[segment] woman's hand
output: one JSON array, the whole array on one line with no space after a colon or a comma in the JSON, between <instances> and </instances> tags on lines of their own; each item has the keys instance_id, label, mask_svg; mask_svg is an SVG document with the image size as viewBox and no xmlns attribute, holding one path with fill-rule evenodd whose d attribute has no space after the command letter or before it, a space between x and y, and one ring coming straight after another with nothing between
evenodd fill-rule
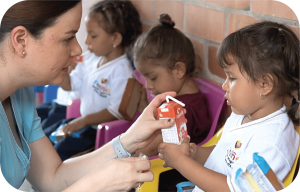
<instances>
[{"instance_id":1,"label":"woman's hand","mask_svg":"<svg viewBox=\"0 0 300 192\"><path fill-rule=\"evenodd\" d=\"M175 168L179 165L178 164L182 163L181 159L184 155L185 156L189 157L189 146L190 136L187 136L183 141L181 145L174 144L170 143L161 143L158 148L159 156L160 159L165 160L164 164L162 165L165 167L171 167L177 169Z\"/></svg>"},{"instance_id":2,"label":"woman's hand","mask_svg":"<svg viewBox=\"0 0 300 192\"><path fill-rule=\"evenodd\" d=\"M64 132L66 137L69 136L71 136L73 132L75 132L81 129L82 129L87 126L85 122L83 117L78 117L80 118L77 118L71 121L66 125L62 128L63 132Z\"/></svg>"},{"instance_id":3,"label":"woman's hand","mask_svg":"<svg viewBox=\"0 0 300 192\"><path fill-rule=\"evenodd\" d=\"M149 160L141 159L137 157L133 157L135 158L114 159L103 165L97 166L93 171L88 174L83 178L66 190L67 191L72 191L73 188L80 192L80 188L77 188L76 185L81 186L81 183L89 184L85 187L85 191L129 191L130 189L139 187L143 182L149 182L153 181L154 175L150 170L151 164Z\"/></svg>"},{"instance_id":4,"label":"woman's hand","mask_svg":"<svg viewBox=\"0 0 300 192\"><path fill-rule=\"evenodd\" d=\"M132 153L139 149L146 147L157 135L161 133L160 128L167 128L171 126L175 123L175 119L170 119L158 120L157 113L157 109L165 99L168 94L173 97L177 96L175 92L166 92L155 97L149 105L145 109L143 112L135 122L125 133L121 135L121 142L124 147L128 152Z\"/></svg>"}]
</instances>

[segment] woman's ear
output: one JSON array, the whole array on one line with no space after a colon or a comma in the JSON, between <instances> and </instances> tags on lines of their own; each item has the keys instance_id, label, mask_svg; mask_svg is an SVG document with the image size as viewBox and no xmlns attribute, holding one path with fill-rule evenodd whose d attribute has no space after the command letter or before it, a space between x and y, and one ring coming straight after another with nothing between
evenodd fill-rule
<instances>
[{"instance_id":1,"label":"woman's ear","mask_svg":"<svg viewBox=\"0 0 300 192\"><path fill-rule=\"evenodd\" d=\"M172 71L173 75L176 75L174 76L180 79L183 78L186 72L186 65L182 62L177 62L174 67Z\"/></svg>"},{"instance_id":2,"label":"woman's ear","mask_svg":"<svg viewBox=\"0 0 300 192\"><path fill-rule=\"evenodd\" d=\"M264 95L268 95L274 88L275 82L276 84L276 79L274 79L274 77L270 74L266 74L262 75L262 76L259 81L259 87L261 91L261 94Z\"/></svg>"},{"instance_id":3,"label":"woman's ear","mask_svg":"<svg viewBox=\"0 0 300 192\"><path fill-rule=\"evenodd\" d=\"M113 35L113 46L115 47L119 46L122 42L122 38L123 39L121 34L119 32L115 32Z\"/></svg>"},{"instance_id":4,"label":"woman's ear","mask_svg":"<svg viewBox=\"0 0 300 192\"><path fill-rule=\"evenodd\" d=\"M10 36L11 42L11 44L15 53L19 55L20 57L24 57L26 55L26 51L27 39L29 35L29 33L27 29L25 27L21 26L16 26L12 31Z\"/></svg>"}]
</instances>

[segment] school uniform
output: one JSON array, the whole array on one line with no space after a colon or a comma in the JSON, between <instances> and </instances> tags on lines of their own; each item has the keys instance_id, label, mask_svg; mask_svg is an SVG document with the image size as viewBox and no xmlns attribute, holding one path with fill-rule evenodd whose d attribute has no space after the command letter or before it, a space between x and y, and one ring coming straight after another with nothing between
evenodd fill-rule
<instances>
[{"instance_id":1,"label":"school uniform","mask_svg":"<svg viewBox=\"0 0 300 192\"><path fill-rule=\"evenodd\" d=\"M258 155L263 157L280 180L283 180L291 169L296 157L299 144L299 135L295 130L292 122L287 115L285 105L281 109L265 117L243 124L242 123L244 116L233 113L231 115L225 123L224 129L220 140L208 158L204 166L212 170L227 176L227 183L231 191L240 191L235 182L236 171L241 168L245 171L247 166L253 163L253 153L258 152ZM195 187L194 192L198 192L203 191L199 188Z\"/></svg>"},{"instance_id":2,"label":"school uniform","mask_svg":"<svg viewBox=\"0 0 300 192\"><path fill-rule=\"evenodd\" d=\"M84 61L78 64L74 70L70 74L70 78L72 90L80 92L80 97L81 101L80 108L80 112L82 116L98 112L106 109L114 116L118 119L121 119L122 117L118 110L128 79L133 77L133 71L130 63L125 54L103 65L98 68L98 65L102 57L99 57L90 52L84 56ZM97 125L92 125L87 128L82 138L78 138L68 137L57 142L54 146L63 161L73 155L86 150L94 146L95 142ZM63 120L50 127L45 129L45 133L48 137L52 132L56 130L61 123L67 123L71 120Z\"/></svg>"}]
</instances>

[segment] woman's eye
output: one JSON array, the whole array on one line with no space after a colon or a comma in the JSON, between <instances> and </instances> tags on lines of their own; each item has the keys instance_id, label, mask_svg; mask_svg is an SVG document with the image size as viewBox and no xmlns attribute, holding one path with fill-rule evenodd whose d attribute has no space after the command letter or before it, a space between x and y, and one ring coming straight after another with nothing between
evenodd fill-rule
<instances>
[{"instance_id":1,"label":"woman's eye","mask_svg":"<svg viewBox=\"0 0 300 192\"><path fill-rule=\"evenodd\" d=\"M71 40L75 38L75 36L73 36L65 40L66 42L70 42Z\"/></svg>"}]
</instances>

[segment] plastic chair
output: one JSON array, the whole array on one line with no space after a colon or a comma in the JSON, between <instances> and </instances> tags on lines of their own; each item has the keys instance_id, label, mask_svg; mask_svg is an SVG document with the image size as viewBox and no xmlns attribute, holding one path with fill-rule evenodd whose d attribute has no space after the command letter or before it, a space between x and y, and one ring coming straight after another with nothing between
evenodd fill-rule
<instances>
[{"instance_id":1,"label":"plastic chair","mask_svg":"<svg viewBox=\"0 0 300 192\"><path fill-rule=\"evenodd\" d=\"M140 113L138 110L133 120L129 121L122 119L104 123L98 125L97 134L96 136L95 149L101 148L100 147L109 142L114 138L119 135L127 131L127 130L135 121L138 117L139 117ZM134 70L134 75L137 80L142 84L145 86L145 78L136 70ZM151 93L152 92L147 90L147 94L148 102L151 102L154 97L156 96Z\"/></svg>"},{"instance_id":2,"label":"plastic chair","mask_svg":"<svg viewBox=\"0 0 300 192\"><path fill-rule=\"evenodd\" d=\"M299 144L297 155L294 163L291 170L290 171L283 181L283 183L285 187L289 186L292 182L294 177L295 171L296 173L297 164L299 164L300 147L300 141ZM295 126L295 129L298 133L300 137L300 126Z\"/></svg>"},{"instance_id":3,"label":"plastic chair","mask_svg":"<svg viewBox=\"0 0 300 192\"><path fill-rule=\"evenodd\" d=\"M66 119L75 118L80 117L81 116L80 109L80 105L81 101L80 99L76 99L74 100L73 100L71 104L67 106L66 115Z\"/></svg>"},{"instance_id":4,"label":"plastic chair","mask_svg":"<svg viewBox=\"0 0 300 192\"><path fill-rule=\"evenodd\" d=\"M48 85L44 86L44 103L49 103L53 101L53 100L57 98L57 90L59 87L59 85Z\"/></svg>"}]
</instances>

